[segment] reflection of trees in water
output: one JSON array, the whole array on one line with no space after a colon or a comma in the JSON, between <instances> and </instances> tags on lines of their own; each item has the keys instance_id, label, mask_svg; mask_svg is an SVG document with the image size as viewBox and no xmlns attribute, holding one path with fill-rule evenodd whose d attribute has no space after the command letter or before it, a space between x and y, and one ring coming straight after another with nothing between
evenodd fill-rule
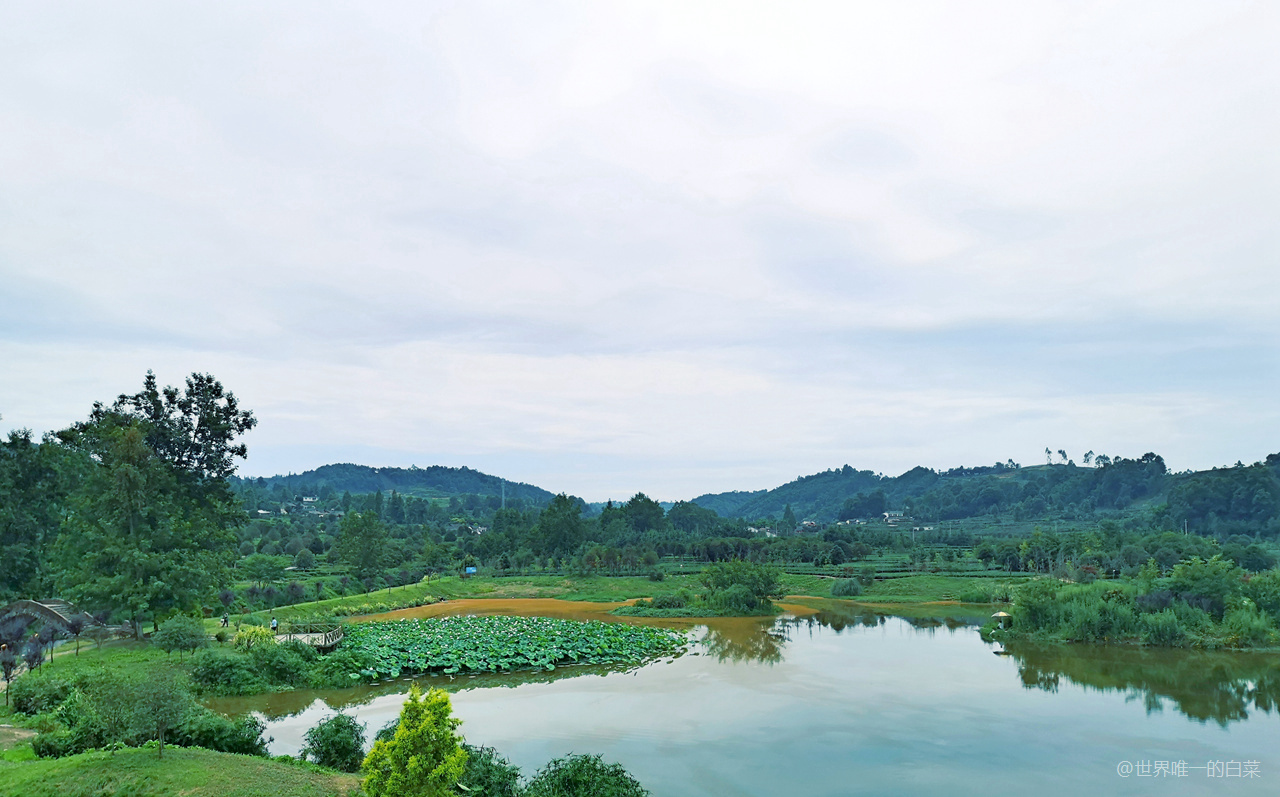
<instances>
[{"instance_id":1,"label":"reflection of trees in water","mask_svg":"<svg viewBox=\"0 0 1280 797\"><path fill-rule=\"evenodd\" d=\"M332 709L340 711L367 705L383 695L406 694L414 681L424 688L435 687L451 692L460 692L482 688L505 687L511 688L532 683L546 683L579 676L631 672L641 665L569 665L550 670L524 671L467 675L417 675L383 682L340 689L311 690L307 689L238 698L218 698L207 701L207 705L220 713L231 715L256 712L273 721L301 714L319 700Z\"/></svg>"},{"instance_id":2,"label":"reflection of trees in water","mask_svg":"<svg viewBox=\"0 0 1280 797\"><path fill-rule=\"evenodd\" d=\"M779 663L783 657L783 648L790 638L789 629L783 620L775 623L761 622L710 623L701 641L707 654L721 661L732 661L736 662L751 661L773 664Z\"/></svg>"},{"instance_id":3,"label":"reflection of trees in water","mask_svg":"<svg viewBox=\"0 0 1280 797\"><path fill-rule=\"evenodd\" d=\"M1125 692L1129 701L1141 701L1149 714L1162 711L1167 701L1186 717L1203 723L1211 720L1223 726L1249 717L1249 712L1280 713L1280 657L1273 654L1151 649L1111 646L1018 644L1007 644L1006 649L1018 661L1020 678L1026 687L1055 692L1062 678L1090 689Z\"/></svg>"}]
</instances>

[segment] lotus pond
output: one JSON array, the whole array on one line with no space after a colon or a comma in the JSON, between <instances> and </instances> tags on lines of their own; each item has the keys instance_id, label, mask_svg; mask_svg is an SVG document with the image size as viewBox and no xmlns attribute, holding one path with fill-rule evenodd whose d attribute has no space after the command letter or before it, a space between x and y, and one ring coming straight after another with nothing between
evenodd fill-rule
<instances>
[{"instance_id":1,"label":"lotus pond","mask_svg":"<svg viewBox=\"0 0 1280 797\"><path fill-rule=\"evenodd\" d=\"M982 641L971 618L952 616L900 618L834 600L776 618L729 618L670 624L693 631L687 653L640 664L593 664L511 672L418 676L418 683L449 689L468 742L496 747L527 772L565 753L598 753L623 764L656 796L735 797L882 795L989 797L996 795L1274 795L1280 792L1280 655L1076 646L993 645ZM272 753L296 754L306 730L337 710L347 711L374 732L397 715L410 681L404 678L339 690L299 691L213 701L210 705L229 714L252 710L267 719ZM1181 776L1171 774L1176 761L1188 766ZM1244 777L1248 762L1258 777Z\"/></svg>"},{"instance_id":2,"label":"lotus pond","mask_svg":"<svg viewBox=\"0 0 1280 797\"><path fill-rule=\"evenodd\" d=\"M502 672L533 669L554 670L558 665L573 664L628 665L683 652L689 641L685 632L656 627L549 618L548 617L485 616L457 616L434 619L411 619L353 624L346 631L343 647L364 655L370 662L367 669L351 674L350 678L395 679L403 674Z\"/></svg>"}]
</instances>

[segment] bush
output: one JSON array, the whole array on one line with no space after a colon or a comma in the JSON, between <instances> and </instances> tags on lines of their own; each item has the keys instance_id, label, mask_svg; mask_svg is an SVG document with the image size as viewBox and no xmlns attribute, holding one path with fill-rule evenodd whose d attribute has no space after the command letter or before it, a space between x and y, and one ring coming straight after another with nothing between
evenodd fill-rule
<instances>
[{"instance_id":1,"label":"bush","mask_svg":"<svg viewBox=\"0 0 1280 797\"><path fill-rule=\"evenodd\" d=\"M190 712L185 720L173 733L172 743L181 746L199 747L221 752L267 757L267 741L262 735L266 727L260 719L250 716L237 719L229 719L207 709L200 708Z\"/></svg>"},{"instance_id":2,"label":"bush","mask_svg":"<svg viewBox=\"0 0 1280 797\"><path fill-rule=\"evenodd\" d=\"M459 782L466 790L465 794L477 797L520 797L521 793L519 768L513 765L493 748L487 747L475 747L464 744L463 748L467 753L466 768Z\"/></svg>"},{"instance_id":3,"label":"bush","mask_svg":"<svg viewBox=\"0 0 1280 797\"><path fill-rule=\"evenodd\" d=\"M848 578L835 581L832 585L830 593L834 597L852 597L859 596L862 592L862 585L857 578Z\"/></svg>"},{"instance_id":4,"label":"bush","mask_svg":"<svg viewBox=\"0 0 1280 797\"><path fill-rule=\"evenodd\" d=\"M665 572L656 569L649 572L648 577L651 582L662 582L665 578Z\"/></svg>"},{"instance_id":5,"label":"bush","mask_svg":"<svg viewBox=\"0 0 1280 797\"><path fill-rule=\"evenodd\" d=\"M1175 612L1167 608L1161 611L1142 614L1139 619L1141 638L1144 644L1168 647L1178 646L1184 642L1186 636Z\"/></svg>"},{"instance_id":6,"label":"bush","mask_svg":"<svg viewBox=\"0 0 1280 797\"><path fill-rule=\"evenodd\" d=\"M327 655L320 656L308 667L307 678L309 685L315 688L333 688L349 686L365 680L362 671L369 670L374 662L367 654L347 648L340 648Z\"/></svg>"},{"instance_id":7,"label":"bush","mask_svg":"<svg viewBox=\"0 0 1280 797\"><path fill-rule=\"evenodd\" d=\"M271 631L267 628L255 625L244 625L235 635L233 639L233 645L238 649L247 651L257 646L275 644L275 638Z\"/></svg>"},{"instance_id":8,"label":"bush","mask_svg":"<svg viewBox=\"0 0 1280 797\"><path fill-rule=\"evenodd\" d=\"M452 717L448 694L438 689L431 689L425 696L415 683L401 709L398 728L389 741L376 741L365 762L366 776L362 784L367 797L409 797L413 795L447 795L465 772L466 753L455 730L461 721Z\"/></svg>"},{"instance_id":9,"label":"bush","mask_svg":"<svg viewBox=\"0 0 1280 797\"><path fill-rule=\"evenodd\" d=\"M167 653L174 651L192 651L208 645L208 636L201 621L185 615L179 615L166 620L151 637L152 643Z\"/></svg>"},{"instance_id":10,"label":"bush","mask_svg":"<svg viewBox=\"0 0 1280 797\"><path fill-rule=\"evenodd\" d=\"M526 787L523 797L646 797L650 793L619 764L605 764L600 756L596 755L571 756L554 759L538 772Z\"/></svg>"},{"instance_id":11,"label":"bush","mask_svg":"<svg viewBox=\"0 0 1280 797\"><path fill-rule=\"evenodd\" d=\"M710 593L705 601L712 608L720 612L728 614L750 614L756 612L761 606L761 602L752 592L749 587L743 584L734 584L725 589Z\"/></svg>"},{"instance_id":12,"label":"bush","mask_svg":"<svg viewBox=\"0 0 1280 797\"><path fill-rule=\"evenodd\" d=\"M35 674L29 673L14 680L10 685L8 691L15 711L24 714L36 714L51 711L67 699L73 685L69 680L60 676L51 676L45 673Z\"/></svg>"},{"instance_id":13,"label":"bush","mask_svg":"<svg viewBox=\"0 0 1280 797\"><path fill-rule=\"evenodd\" d=\"M272 684L287 686L301 686L307 684L308 660L297 649L300 643L289 644L257 644L249 650L248 657L252 665L262 678Z\"/></svg>"},{"instance_id":14,"label":"bush","mask_svg":"<svg viewBox=\"0 0 1280 797\"><path fill-rule=\"evenodd\" d=\"M1278 636L1276 628L1269 617L1261 613L1253 603L1246 598L1236 603L1226 612L1223 622L1223 628L1228 644L1239 647L1261 646L1275 644Z\"/></svg>"},{"instance_id":15,"label":"bush","mask_svg":"<svg viewBox=\"0 0 1280 797\"><path fill-rule=\"evenodd\" d=\"M36 756L42 758L57 758L72 754L72 743L71 734L66 731L60 731L51 733L42 733L34 737L31 742L33 751Z\"/></svg>"},{"instance_id":16,"label":"bush","mask_svg":"<svg viewBox=\"0 0 1280 797\"><path fill-rule=\"evenodd\" d=\"M677 594L656 595L649 603L652 608L663 609L673 609L684 608L686 605L686 600L684 596Z\"/></svg>"},{"instance_id":17,"label":"bush","mask_svg":"<svg viewBox=\"0 0 1280 797\"><path fill-rule=\"evenodd\" d=\"M265 681L259 674L248 656L225 650L207 649L197 652L193 660L191 674L192 679L203 692L216 695L235 695L250 694L263 691L266 687Z\"/></svg>"},{"instance_id":18,"label":"bush","mask_svg":"<svg viewBox=\"0 0 1280 797\"><path fill-rule=\"evenodd\" d=\"M319 765L347 772L359 771L364 758L364 745L366 725L359 723L351 716L341 713L320 722L305 733L305 744L298 756L304 760L308 759Z\"/></svg>"}]
</instances>

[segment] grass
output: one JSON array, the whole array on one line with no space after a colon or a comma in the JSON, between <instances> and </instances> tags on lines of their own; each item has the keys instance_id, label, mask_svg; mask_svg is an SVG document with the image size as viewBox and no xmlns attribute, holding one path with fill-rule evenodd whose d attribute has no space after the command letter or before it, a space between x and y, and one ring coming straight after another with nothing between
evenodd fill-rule
<instances>
[{"instance_id":1,"label":"grass","mask_svg":"<svg viewBox=\"0 0 1280 797\"><path fill-rule=\"evenodd\" d=\"M127 795L131 797L156 797L181 794L185 797L329 797L355 793L359 784L358 776L249 756L213 752L197 748L166 747L162 761L153 749L127 749L114 752L90 752L58 759L40 759L17 763L0 761L0 797L74 797L78 795Z\"/></svg>"}]
</instances>

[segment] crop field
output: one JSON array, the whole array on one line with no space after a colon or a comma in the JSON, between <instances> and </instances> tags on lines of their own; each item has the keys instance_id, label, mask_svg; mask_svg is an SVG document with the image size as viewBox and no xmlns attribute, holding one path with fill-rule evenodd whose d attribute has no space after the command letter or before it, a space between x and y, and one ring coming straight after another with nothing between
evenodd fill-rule
<instances>
[{"instance_id":1,"label":"crop field","mask_svg":"<svg viewBox=\"0 0 1280 797\"><path fill-rule=\"evenodd\" d=\"M499 672L530 669L550 670L565 664L630 664L682 652L689 640L683 632L653 627L591 621L576 621L537 617L495 616L459 616L435 619L361 623L348 626L342 646L366 654L372 663L369 668L351 677L396 678L405 673L442 672L448 674L464 672Z\"/></svg>"}]
</instances>

